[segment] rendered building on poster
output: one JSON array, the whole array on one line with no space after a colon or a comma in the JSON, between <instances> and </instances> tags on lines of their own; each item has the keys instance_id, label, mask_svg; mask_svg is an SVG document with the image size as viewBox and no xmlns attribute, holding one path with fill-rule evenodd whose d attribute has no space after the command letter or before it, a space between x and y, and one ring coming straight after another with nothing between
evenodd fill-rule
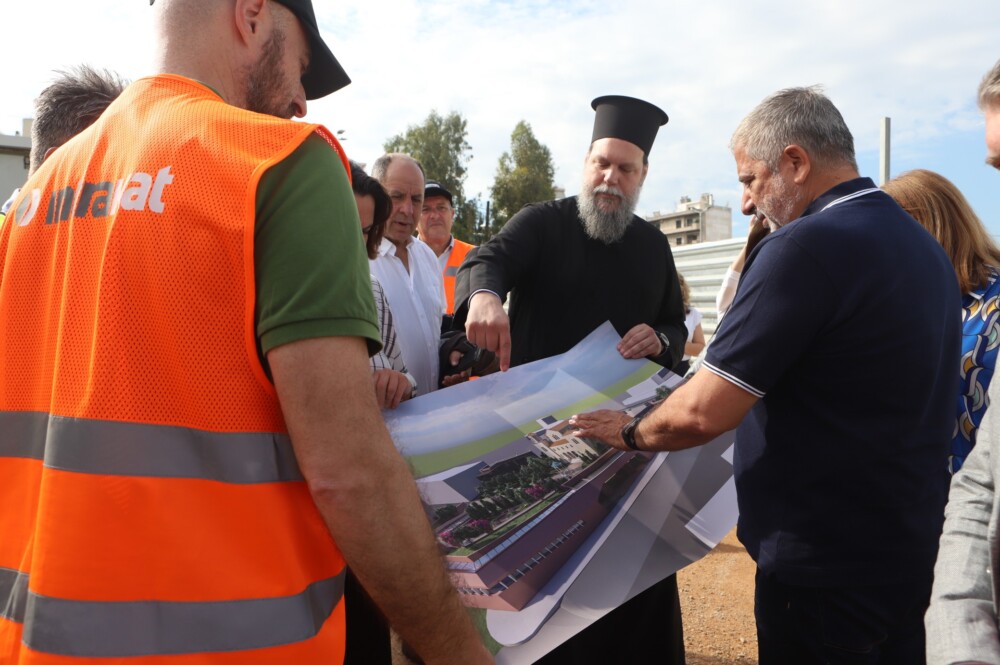
<instances>
[{"instance_id":1,"label":"rendered building on poster","mask_svg":"<svg viewBox=\"0 0 1000 665\"><path fill-rule=\"evenodd\" d=\"M517 611L525 607L599 526L639 478L653 454L618 451L599 442L572 436L573 426L549 416L538 421L543 427L523 438L533 445L533 452L523 453L489 464L478 462L441 476L421 479L422 493L436 516L435 529L454 583L467 605L480 608ZM506 496L529 489L537 494L534 499L487 516L468 514L485 503L479 490L509 474L531 475L527 467L550 469L544 486L506 488ZM649 411L667 395L663 383L668 375L665 369L606 406L634 415ZM470 537L455 537L471 524L486 531Z\"/></svg>"}]
</instances>

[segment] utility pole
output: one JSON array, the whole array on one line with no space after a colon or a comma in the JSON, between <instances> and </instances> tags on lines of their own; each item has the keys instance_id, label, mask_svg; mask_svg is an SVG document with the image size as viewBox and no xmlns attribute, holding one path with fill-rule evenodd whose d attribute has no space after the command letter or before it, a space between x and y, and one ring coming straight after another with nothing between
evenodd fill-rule
<instances>
[{"instance_id":1,"label":"utility pole","mask_svg":"<svg viewBox=\"0 0 1000 665\"><path fill-rule=\"evenodd\" d=\"M879 185L882 186L890 179L890 137L891 119L888 117L883 117L881 122L880 131L880 142Z\"/></svg>"}]
</instances>

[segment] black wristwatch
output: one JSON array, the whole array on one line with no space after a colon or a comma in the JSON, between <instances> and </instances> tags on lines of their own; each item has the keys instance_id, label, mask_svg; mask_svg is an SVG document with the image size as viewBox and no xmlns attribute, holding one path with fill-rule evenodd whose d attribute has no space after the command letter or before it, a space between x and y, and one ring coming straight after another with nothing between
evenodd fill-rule
<instances>
[{"instance_id":1,"label":"black wristwatch","mask_svg":"<svg viewBox=\"0 0 1000 665\"><path fill-rule=\"evenodd\" d=\"M645 414L635 417L626 424L623 427L620 433L625 444L629 449L639 451L635 438L635 433L638 426Z\"/></svg>"}]
</instances>

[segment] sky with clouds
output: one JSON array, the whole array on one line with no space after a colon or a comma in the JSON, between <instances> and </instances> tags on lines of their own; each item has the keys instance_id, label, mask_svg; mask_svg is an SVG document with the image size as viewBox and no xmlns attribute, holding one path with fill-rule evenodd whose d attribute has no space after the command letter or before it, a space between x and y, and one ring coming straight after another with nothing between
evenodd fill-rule
<instances>
[{"instance_id":1,"label":"sky with clouds","mask_svg":"<svg viewBox=\"0 0 1000 665\"><path fill-rule=\"evenodd\" d=\"M610 323L605 322L567 353L512 368L507 372L494 374L425 395L419 399L402 403L398 409L385 412L387 425L404 454L415 455L451 447L460 442L472 441L530 423L590 397L639 371L647 361L623 359L615 348L620 338ZM468 413L477 413L477 418L467 418Z\"/></svg>"},{"instance_id":2,"label":"sky with clouds","mask_svg":"<svg viewBox=\"0 0 1000 665\"><path fill-rule=\"evenodd\" d=\"M1000 4L994 0L845 0L822 3L797 1L623 0L613 3L588 0L372 0L362 3L313 0L323 35L355 82L344 90L310 104L307 119L346 133L345 147L351 157L371 164L387 138L423 121L432 109L444 114L458 110L466 119L473 154L465 187L467 195L487 198L500 154L509 147L510 132L523 119L553 154L557 184L576 194L592 125L591 99L604 94L627 94L651 101L666 110L671 122L662 128L650 156L651 168L639 205L640 214L674 209L680 196L713 193L717 203L734 207L734 235L746 234L746 220L739 212L739 189L727 141L741 118L766 95L785 86L820 84L842 112L855 137L861 172L877 179L880 120L892 117L892 175L911 168L931 168L954 180L995 235L1000 236L1000 175L984 164L983 120L974 94L982 76L1000 56ZM85 61L135 79L149 72L152 13L146 0L5 2L2 9L4 102L0 108L0 133L20 131L22 118L32 116L32 100L57 69Z\"/></svg>"}]
</instances>

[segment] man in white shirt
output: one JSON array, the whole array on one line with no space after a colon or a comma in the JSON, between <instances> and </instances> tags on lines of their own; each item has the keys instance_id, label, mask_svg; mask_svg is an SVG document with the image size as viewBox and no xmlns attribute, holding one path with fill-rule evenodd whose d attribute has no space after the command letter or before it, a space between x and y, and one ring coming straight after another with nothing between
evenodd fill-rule
<instances>
[{"instance_id":1,"label":"man in white shirt","mask_svg":"<svg viewBox=\"0 0 1000 665\"><path fill-rule=\"evenodd\" d=\"M418 393L424 394L437 389L439 381L439 342L445 303L442 275L435 252L423 242L413 236L424 199L424 173L420 163L406 154L393 153L377 158L372 167L372 174L384 187L392 200L393 208L377 257L370 261L371 270L383 287L396 324L396 331L406 366L416 379Z\"/></svg>"}]
</instances>

